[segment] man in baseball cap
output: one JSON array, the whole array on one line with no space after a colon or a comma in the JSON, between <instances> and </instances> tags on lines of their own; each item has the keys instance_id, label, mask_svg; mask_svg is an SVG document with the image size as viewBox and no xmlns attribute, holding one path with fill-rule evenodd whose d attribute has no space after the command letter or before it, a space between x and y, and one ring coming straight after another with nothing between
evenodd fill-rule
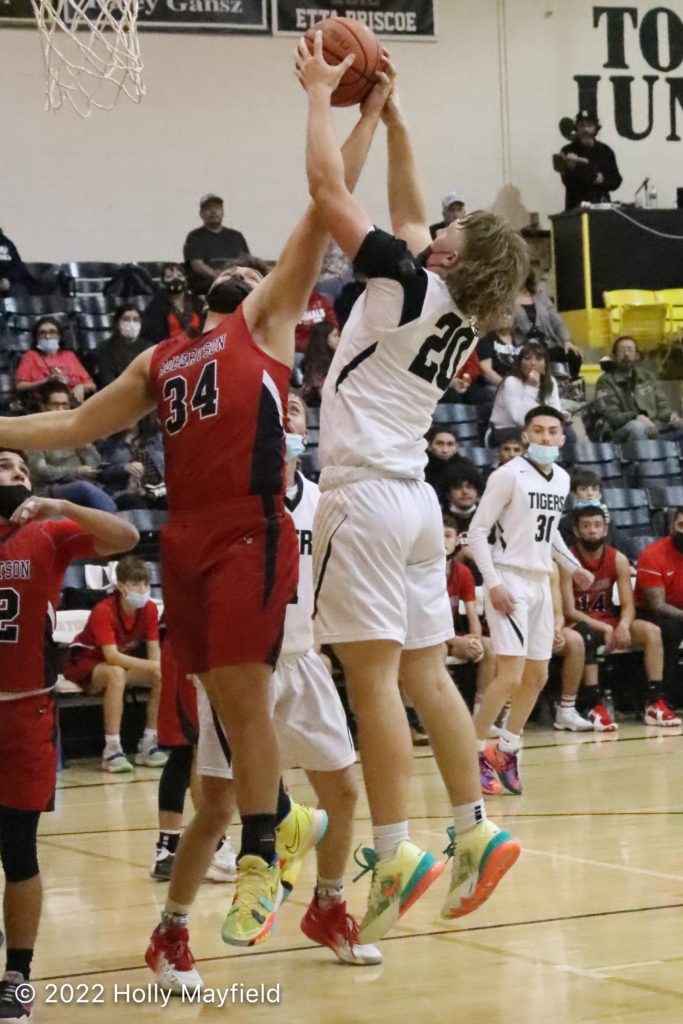
<instances>
[{"instance_id":1,"label":"man in baseball cap","mask_svg":"<svg viewBox=\"0 0 683 1024\"><path fill-rule=\"evenodd\" d=\"M613 150L605 144L597 141L596 136L601 127L596 112L588 109L581 109L575 119L575 139L563 147L561 151L553 157L553 167L561 176L566 189L565 210L580 206L582 202L597 203L610 202L610 193L620 187L622 180Z\"/></svg>"},{"instance_id":2,"label":"man in baseball cap","mask_svg":"<svg viewBox=\"0 0 683 1024\"><path fill-rule=\"evenodd\" d=\"M189 233L184 243L184 255L191 289L195 295L205 294L222 268L223 262L249 253L249 248L245 238L239 231L223 226L224 211L223 198L214 192L208 192L200 197L199 209L202 225Z\"/></svg>"},{"instance_id":3,"label":"man in baseball cap","mask_svg":"<svg viewBox=\"0 0 683 1024\"><path fill-rule=\"evenodd\" d=\"M432 238L435 238L437 232L453 221L466 215L465 200L461 193L456 191L451 191L442 199L442 221L436 224L430 225L430 233Z\"/></svg>"}]
</instances>

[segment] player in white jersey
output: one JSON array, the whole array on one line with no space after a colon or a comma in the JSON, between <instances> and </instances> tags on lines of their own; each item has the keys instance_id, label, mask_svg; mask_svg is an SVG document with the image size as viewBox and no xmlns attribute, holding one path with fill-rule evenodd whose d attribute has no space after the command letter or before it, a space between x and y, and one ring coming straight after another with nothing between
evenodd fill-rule
<instances>
[{"instance_id":1,"label":"player in white jersey","mask_svg":"<svg viewBox=\"0 0 683 1024\"><path fill-rule=\"evenodd\" d=\"M521 237L492 214L479 212L446 228L431 245L425 206L417 179L407 129L394 94L382 112L388 130L389 202L395 236L376 229L344 185L339 150L331 125L330 96L334 75L322 56L322 40L317 34L313 56L300 44L296 69L309 97L307 165L311 195L336 241L369 280L344 329L324 387L321 418L321 495L314 540L314 571L316 582L316 638L333 645L342 663L359 729L361 757L373 825L374 850L366 850L366 868L373 871L368 907L360 932L363 942L379 939L442 872L444 865L410 841L407 810L413 750L397 679L425 725L455 813L450 848L455 855L450 889L441 912L447 918L461 916L482 903L519 854L518 845L486 819L479 786L474 732L467 711L444 667L443 644L454 632L446 585L442 522L435 492L424 482L425 440L435 405L476 340L472 317L485 319L511 304L527 262ZM428 249L424 263L411 254Z\"/></svg>"},{"instance_id":2,"label":"player in white jersey","mask_svg":"<svg viewBox=\"0 0 683 1024\"><path fill-rule=\"evenodd\" d=\"M546 682L553 643L554 621L551 587L553 560L563 566L581 588L589 586L593 577L570 552L559 533L559 524L569 487L569 475L554 463L564 442L564 421L561 412L549 406L537 406L526 413L523 439L528 449L491 474L468 531L469 550L483 577L486 617L497 660L497 673L484 694L474 717L479 749L481 784L484 793L500 793L503 787L515 795L523 792L518 767L521 733ZM512 702L506 724L495 744L485 747L487 733L507 701ZM495 537L491 548L488 541L492 530Z\"/></svg>"},{"instance_id":3,"label":"player in white jersey","mask_svg":"<svg viewBox=\"0 0 683 1024\"><path fill-rule=\"evenodd\" d=\"M319 498L318 486L297 471L297 459L305 451L306 414L304 401L294 391L289 395L287 417L286 505L294 521L300 548L299 582L295 601L287 607L282 648L271 682L273 713L283 768L303 767L329 820L328 828L316 849L318 873L314 896L301 922L302 932L315 942L330 947L342 962L358 966L382 963L382 956L374 946L359 942L357 921L347 912L344 896L344 877L352 842L357 789L353 771L356 758L341 700L326 667L314 647L312 619L313 597L312 542L314 517ZM229 742L202 686L198 686L199 734L196 766L204 789L203 800L211 802L212 814L201 831L195 828L191 845L180 854L192 858L195 878L202 880L201 867L210 863L222 830L229 826L235 805ZM150 955L146 958L160 982L179 991L184 981L189 989L202 984L197 971L189 985L182 972ZM291 868L283 868L282 883L288 897L302 862L299 855Z\"/></svg>"}]
</instances>

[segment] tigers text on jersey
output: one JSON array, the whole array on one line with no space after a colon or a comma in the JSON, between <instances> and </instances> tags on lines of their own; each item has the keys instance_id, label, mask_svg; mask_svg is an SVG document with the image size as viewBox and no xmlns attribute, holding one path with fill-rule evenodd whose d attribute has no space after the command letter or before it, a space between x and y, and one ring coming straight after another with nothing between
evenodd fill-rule
<instances>
[{"instance_id":1,"label":"tigers text on jersey","mask_svg":"<svg viewBox=\"0 0 683 1024\"><path fill-rule=\"evenodd\" d=\"M314 642L312 618L314 602L312 552L313 522L320 495L318 486L304 477L297 471L293 490L288 488L285 504L293 519L299 544L300 559L299 564L299 580L295 600L287 606L281 655L285 655L305 651L312 647Z\"/></svg>"},{"instance_id":2,"label":"tigers text on jersey","mask_svg":"<svg viewBox=\"0 0 683 1024\"><path fill-rule=\"evenodd\" d=\"M547 476L523 456L518 456L491 474L468 531L470 552L482 575L484 583L489 589L502 583L495 567L509 568L522 572L551 575L553 558L572 572L581 564L572 556L558 532L559 523L569 488L569 476L561 467L554 465ZM493 528L495 540L491 549L487 539Z\"/></svg>"},{"instance_id":3,"label":"tigers text on jersey","mask_svg":"<svg viewBox=\"0 0 683 1024\"><path fill-rule=\"evenodd\" d=\"M430 426L434 409L456 372L470 354L477 340L468 320L458 312L443 281L436 274L419 267L403 242L376 228L367 234L353 265L369 277L368 286L356 302L344 329L323 388L320 430L321 488L354 479L353 471L340 472L340 466L372 470L372 476L423 479L427 450L424 436Z\"/></svg>"},{"instance_id":4,"label":"tigers text on jersey","mask_svg":"<svg viewBox=\"0 0 683 1024\"><path fill-rule=\"evenodd\" d=\"M284 489L284 449L283 410L286 406L291 369L272 357L254 342L240 307L209 332L193 337L185 333L155 346L150 371L163 433L166 468L165 476L171 512L188 512L251 495L280 495Z\"/></svg>"}]
</instances>

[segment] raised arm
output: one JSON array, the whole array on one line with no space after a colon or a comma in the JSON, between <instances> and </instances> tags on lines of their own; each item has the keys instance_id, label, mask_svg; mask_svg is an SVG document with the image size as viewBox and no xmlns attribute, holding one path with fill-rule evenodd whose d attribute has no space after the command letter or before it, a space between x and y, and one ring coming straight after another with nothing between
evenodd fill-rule
<instances>
[{"instance_id":1,"label":"raised arm","mask_svg":"<svg viewBox=\"0 0 683 1024\"><path fill-rule=\"evenodd\" d=\"M0 417L0 446L12 449L26 449L30 451L65 448L79 448L90 442L106 437L136 423L154 408L155 400L150 381L150 367L153 349L148 349L139 355L113 383L90 398L79 407L68 412L47 412L21 417Z\"/></svg>"},{"instance_id":2,"label":"raised arm","mask_svg":"<svg viewBox=\"0 0 683 1024\"><path fill-rule=\"evenodd\" d=\"M399 104L395 85L383 111L382 116L387 128L388 164L388 198L393 233L404 240L413 253L417 254L431 244L426 204L420 183L407 125Z\"/></svg>"}]
</instances>

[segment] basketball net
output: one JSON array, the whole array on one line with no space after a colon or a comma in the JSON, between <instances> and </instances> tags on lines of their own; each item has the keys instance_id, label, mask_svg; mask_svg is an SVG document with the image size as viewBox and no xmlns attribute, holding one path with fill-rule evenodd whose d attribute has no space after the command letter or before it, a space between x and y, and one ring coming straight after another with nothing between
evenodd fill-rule
<instances>
[{"instance_id":1,"label":"basketball net","mask_svg":"<svg viewBox=\"0 0 683 1024\"><path fill-rule=\"evenodd\" d=\"M66 100L80 116L87 117L93 109L112 109L121 93L138 103L145 92L137 32L138 0L31 0L41 38L46 76L46 110L58 110Z\"/></svg>"}]
</instances>

